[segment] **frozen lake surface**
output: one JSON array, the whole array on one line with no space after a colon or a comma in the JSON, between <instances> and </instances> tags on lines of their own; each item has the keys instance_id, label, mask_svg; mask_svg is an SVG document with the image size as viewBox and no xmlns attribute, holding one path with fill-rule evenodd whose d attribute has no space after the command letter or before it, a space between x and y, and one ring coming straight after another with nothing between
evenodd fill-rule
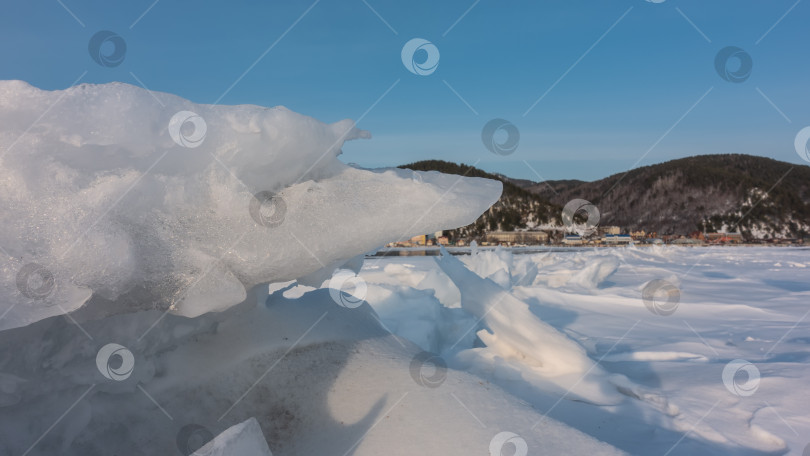
<instances>
[{"instance_id":1,"label":"frozen lake surface","mask_svg":"<svg viewBox=\"0 0 810 456\"><path fill-rule=\"evenodd\" d=\"M797 248L630 248L520 254L497 248L461 256L368 258L357 276L346 270L316 288L291 281L252 289L246 301L226 311L191 318L154 309L99 317L89 309L0 332L0 454L186 454L217 435L207 454L226 454L239 448L260 448L262 435L275 455L484 454L489 451L567 454L758 455L803 453L810 431L806 386L810 373L810 286L807 281L810 251ZM114 362L100 357L112 353L131 353L131 358Z\"/></svg>"},{"instance_id":2,"label":"frozen lake surface","mask_svg":"<svg viewBox=\"0 0 810 456\"><path fill-rule=\"evenodd\" d=\"M635 386L638 397L612 405L593 405L586 402L565 400L526 380L526 372L520 372L520 357L501 363L467 363L466 367L525 400L545 414L632 454L800 454L810 441L810 403L805 390L810 373L810 274L810 250L803 248L733 247L703 248L647 247L564 251L512 256L509 250L482 251L471 257L460 257L473 271L494 281L529 306L531 312L587 349L588 356L610 373L622 374ZM391 330L455 361L464 357L449 335L453 327L452 317L433 325L434 318L426 311L421 317L401 308L409 302L389 303L385 296L405 293L400 287L431 289L446 308L460 305L457 287L439 279L441 269L431 257L401 257L367 260L361 275L369 284L369 301ZM663 283L655 304L645 306L644 287L652 282L651 288ZM616 271L601 278L594 267L601 264ZM590 267L591 277L582 276Z\"/></svg>"}]
</instances>

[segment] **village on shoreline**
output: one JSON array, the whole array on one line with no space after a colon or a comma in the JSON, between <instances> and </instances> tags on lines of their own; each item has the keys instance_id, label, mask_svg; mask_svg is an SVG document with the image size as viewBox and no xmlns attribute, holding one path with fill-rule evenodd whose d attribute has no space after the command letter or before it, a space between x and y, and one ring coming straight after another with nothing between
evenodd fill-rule
<instances>
[{"instance_id":1,"label":"village on shoreline","mask_svg":"<svg viewBox=\"0 0 810 456\"><path fill-rule=\"evenodd\" d=\"M571 232L563 229L512 231L493 231L477 237L454 238L449 230L415 236L407 240L392 242L384 246L389 249L404 248L415 248L436 246L455 247L467 247L473 242L479 246L525 247L538 246L555 246L566 247L587 246L602 247L636 245L672 245L695 246L732 245L768 245L791 246L810 245L810 238L786 238L746 239L741 232L724 232L708 233L697 231L687 234L659 235L655 232L646 232L642 230L626 232L617 226L605 226Z\"/></svg>"}]
</instances>

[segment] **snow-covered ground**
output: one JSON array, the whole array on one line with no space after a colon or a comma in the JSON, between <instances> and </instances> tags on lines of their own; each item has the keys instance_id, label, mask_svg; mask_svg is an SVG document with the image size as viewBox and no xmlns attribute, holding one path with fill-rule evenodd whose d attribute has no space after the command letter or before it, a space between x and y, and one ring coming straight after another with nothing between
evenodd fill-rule
<instances>
[{"instance_id":1,"label":"snow-covered ground","mask_svg":"<svg viewBox=\"0 0 810 456\"><path fill-rule=\"evenodd\" d=\"M368 284L368 299L386 326L396 334L442 356L451 368L466 369L528 402L540 412L632 454L801 454L810 441L810 415L806 387L810 374L810 288L808 272L810 248L747 248L632 247L521 255L498 249L458 257L476 274L498 284L504 292L444 277L445 265L431 257L395 257L367 260L361 275ZM578 343L598 365L548 386L550 373L535 375L536 356L542 356L553 340L528 317L505 307L522 301L534 315ZM624 397L616 400L608 395L577 398L577 389L598 371ZM540 338L536 345L521 347L511 352L494 348L488 339ZM475 311L464 312L464 288L477 293L469 299L490 304L493 310L479 322ZM494 313L509 312L505 327L489 321ZM486 331L479 340L470 340L470 334L485 328L493 331L494 338ZM648 298L657 284L661 290L655 299L645 301L645 286ZM562 361L575 362L568 353Z\"/></svg>"},{"instance_id":2,"label":"snow-covered ground","mask_svg":"<svg viewBox=\"0 0 810 456\"><path fill-rule=\"evenodd\" d=\"M246 454L265 454L256 443L259 429L274 455L483 454L616 454L727 455L802 454L810 428L806 390L810 349L810 286L806 281L810 250L795 248L626 248L523 254L497 249L465 256L368 258L358 276L346 272L316 288L291 282L252 289L249 300L227 311L190 318L151 310L96 319L54 317L1 333L0 454L187 454L219 435L197 454L228 454L229 449L252 448ZM130 370L110 359L109 342L133 354ZM651 294L649 286L658 286L665 291Z\"/></svg>"}]
</instances>

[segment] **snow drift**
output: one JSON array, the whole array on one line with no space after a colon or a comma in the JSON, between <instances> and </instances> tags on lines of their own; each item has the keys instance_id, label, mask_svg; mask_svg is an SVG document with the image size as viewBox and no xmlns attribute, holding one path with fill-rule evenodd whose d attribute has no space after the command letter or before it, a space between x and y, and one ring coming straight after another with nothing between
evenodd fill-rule
<instances>
[{"instance_id":1,"label":"snow drift","mask_svg":"<svg viewBox=\"0 0 810 456\"><path fill-rule=\"evenodd\" d=\"M22 326L47 317L72 311L86 304L97 316L141 309L161 309L188 316L225 309L244 300L248 289L259 283L291 280L314 274L314 283L351 258L396 239L468 224L500 197L501 183L489 180L401 170L361 170L337 161L345 140L371 137L348 119L329 125L281 107L199 105L170 94L150 92L127 84L83 85L60 91L42 91L18 80L0 82L0 242L0 302L9 304L0 318L0 329Z\"/></svg>"}]
</instances>

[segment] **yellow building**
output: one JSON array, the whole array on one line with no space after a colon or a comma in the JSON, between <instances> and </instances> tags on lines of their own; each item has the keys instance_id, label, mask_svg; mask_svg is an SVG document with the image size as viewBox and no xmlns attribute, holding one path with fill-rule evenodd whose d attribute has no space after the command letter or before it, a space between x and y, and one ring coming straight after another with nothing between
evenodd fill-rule
<instances>
[{"instance_id":1,"label":"yellow building","mask_svg":"<svg viewBox=\"0 0 810 456\"><path fill-rule=\"evenodd\" d=\"M632 232L630 234L633 239L644 239L646 236L646 232L643 230L640 230Z\"/></svg>"},{"instance_id":2,"label":"yellow building","mask_svg":"<svg viewBox=\"0 0 810 456\"><path fill-rule=\"evenodd\" d=\"M415 245L426 245L427 241L427 235L417 235L419 236L415 236L410 239L410 242Z\"/></svg>"}]
</instances>

